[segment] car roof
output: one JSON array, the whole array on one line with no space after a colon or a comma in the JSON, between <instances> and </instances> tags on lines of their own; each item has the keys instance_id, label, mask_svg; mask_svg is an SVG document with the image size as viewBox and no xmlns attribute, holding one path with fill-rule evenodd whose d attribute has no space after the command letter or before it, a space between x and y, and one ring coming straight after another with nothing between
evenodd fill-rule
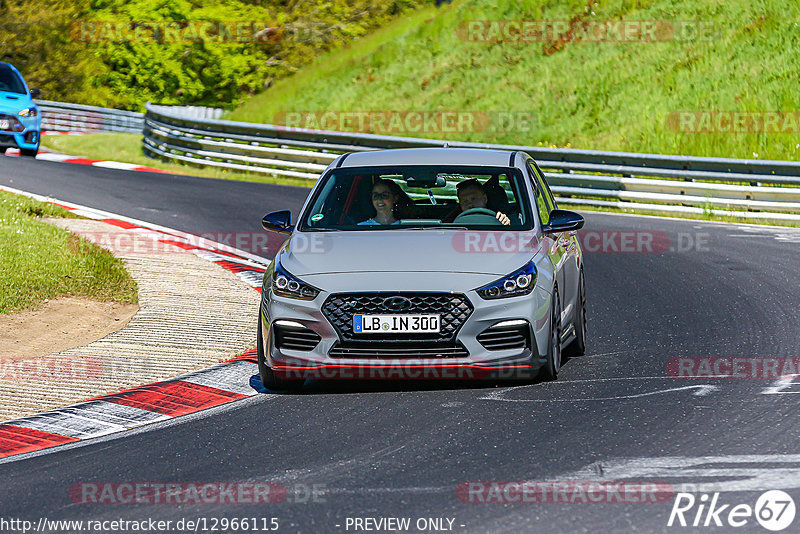
<instances>
[{"instance_id":1,"label":"car roof","mask_svg":"<svg viewBox=\"0 0 800 534\"><path fill-rule=\"evenodd\" d=\"M516 152L512 151L483 149L461 148L412 148L410 149L394 149L370 151L351 153L342 158L337 166L341 168L371 166L398 165L466 165L500 167L514 167L513 158Z\"/></svg>"},{"instance_id":2,"label":"car roof","mask_svg":"<svg viewBox=\"0 0 800 534\"><path fill-rule=\"evenodd\" d=\"M4 62L0 61L0 67L6 67L10 68L13 72L17 73L23 80L24 82L24 78L20 72L13 64L6 62Z\"/></svg>"}]
</instances>

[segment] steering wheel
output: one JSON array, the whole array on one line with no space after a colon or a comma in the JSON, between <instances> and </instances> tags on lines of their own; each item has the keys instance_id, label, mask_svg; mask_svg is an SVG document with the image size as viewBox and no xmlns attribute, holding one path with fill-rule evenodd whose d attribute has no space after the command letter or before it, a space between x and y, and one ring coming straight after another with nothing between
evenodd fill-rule
<instances>
[{"instance_id":1,"label":"steering wheel","mask_svg":"<svg viewBox=\"0 0 800 534\"><path fill-rule=\"evenodd\" d=\"M496 217L496 212L485 208L471 208L461 213L454 219L454 223L477 224L501 224Z\"/></svg>"}]
</instances>

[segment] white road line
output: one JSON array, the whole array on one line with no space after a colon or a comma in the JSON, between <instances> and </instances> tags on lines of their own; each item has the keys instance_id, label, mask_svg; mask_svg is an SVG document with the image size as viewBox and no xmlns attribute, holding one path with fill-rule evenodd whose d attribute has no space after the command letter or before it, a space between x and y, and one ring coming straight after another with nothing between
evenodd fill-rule
<instances>
[{"instance_id":1,"label":"white road line","mask_svg":"<svg viewBox=\"0 0 800 534\"><path fill-rule=\"evenodd\" d=\"M92 162L92 166L99 167L116 169L123 170L134 170L142 165L135 164L125 163L113 161L98 161L93 163Z\"/></svg>"},{"instance_id":2,"label":"white road line","mask_svg":"<svg viewBox=\"0 0 800 534\"><path fill-rule=\"evenodd\" d=\"M695 396L704 396L721 389L719 386L709 385L697 385L672 388L637 394L617 396L584 398L575 397L567 399L511 399L505 398L505 395L513 390L535 386L535 383L530 385L519 386L503 390L494 391L488 395L480 398L477 400L486 400L506 402L578 402L595 401L618 400L631 399L673 392L691 390L697 390L692 394Z\"/></svg>"},{"instance_id":3,"label":"white road line","mask_svg":"<svg viewBox=\"0 0 800 534\"><path fill-rule=\"evenodd\" d=\"M595 382L620 381L633 380L663 380L674 381L675 378L667 376L647 376L643 377L614 377L590 379L560 380L553 382L549 382L548 385L557 385L574 383ZM518 386L522 388L526 386Z\"/></svg>"},{"instance_id":4,"label":"white road line","mask_svg":"<svg viewBox=\"0 0 800 534\"><path fill-rule=\"evenodd\" d=\"M800 454L767 454L765 455L729 455L688 457L684 456L664 457L614 458L590 464L579 469L559 476L558 480L598 480L597 463L601 465L603 474L601 479L614 480L658 481L670 483L675 491L700 492L764 491L774 489L789 489L800 488ZM730 467L730 464L756 464L745 466ZM676 479L690 479L685 482L670 482ZM719 478L735 478L732 480L709 480Z\"/></svg>"},{"instance_id":5,"label":"white road line","mask_svg":"<svg viewBox=\"0 0 800 534\"><path fill-rule=\"evenodd\" d=\"M796 380L800 378L800 374L793 374L784 376L774 381L772 385L763 389L761 393L765 395L772 394L800 394L800 391L784 391L795 385L800 385Z\"/></svg>"}]
</instances>

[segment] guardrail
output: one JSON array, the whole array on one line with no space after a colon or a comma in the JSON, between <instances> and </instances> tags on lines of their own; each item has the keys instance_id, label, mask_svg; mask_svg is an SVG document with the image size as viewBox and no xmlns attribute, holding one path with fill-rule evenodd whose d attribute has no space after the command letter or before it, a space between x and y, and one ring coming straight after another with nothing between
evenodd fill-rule
<instances>
[{"instance_id":1,"label":"guardrail","mask_svg":"<svg viewBox=\"0 0 800 534\"><path fill-rule=\"evenodd\" d=\"M45 100L35 100L42 114L42 129L54 131L92 132L112 131L119 132L140 133L143 127L144 119L142 113L69 103L65 103Z\"/></svg>"},{"instance_id":2,"label":"guardrail","mask_svg":"<svg viewBox=\"0 0 800 534\"><path fill-rule=\"evenodd\" d=\"M388 148L439 147L445 146L525 151L534 157L545 173L553 191L561 202L580 205L609 206L678 213L715 213L754 219L800 220L800 162L747 160L646 154L475 143L290 128L279 126L185 117L171 111L165 107L148 104L144 124L143 150L149 155L193 164L314 180L340 153Z\"/></svg>"},{"instance_id":3,"label":"guardrail","mask_svg":"<svg viewBox=\"0 0 800 534\"><path fill-rule=\"evenodd\" d=\"M144 125L144 114L124 110L44 100L35 100L42 113L42 130L77 132L116 132L141 133ZM196 119L219 119L225 111L221 109L202 106L152 106L156 109L162 110L171 114Z\"/></svg>"}]
</instances>

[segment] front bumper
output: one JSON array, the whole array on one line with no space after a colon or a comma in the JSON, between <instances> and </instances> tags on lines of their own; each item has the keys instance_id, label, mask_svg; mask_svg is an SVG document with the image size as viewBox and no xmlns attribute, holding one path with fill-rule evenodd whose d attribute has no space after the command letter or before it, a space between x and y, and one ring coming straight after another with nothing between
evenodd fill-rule
<instances>
[{"instance_id":1,"label":"front bumper","mask_svg":"<svg viewBox=\"0 0 800 534\"><path fill-rule=\"evenodd\" d=\"M0 130L0 147L6 148L35 149L39 147L40 142L41 124L40 117L15 117L19 122L23 129L20 131L4 130Z\"/></svg>"},{"instance_id":2,"label":"front bumper","mask_svg":"<svg viewBox=\"0 0 800 534\"><path fill-rule=\"evenodd\" d=\"M549 328L549 316L550 294L538 286L530 295L490 301L483 300L473 290L463 293L473 307L471 314L461 325L454 339L434 346L447 347L439 351L428 346L411 354L407 351L399 357L379 357L373 354L367 357L353 357L340 347L354 345L341 335L321 310L331 293L322 292L313 302L276 297L268 290L263 294L260 315L266 363L278 377L289 379L319 378L324 379L443 379L532 378L545 361ZM529 337L526 346L495 350L488 350L477 337L491 327L510 320L523 321ZM319 336L319 340L311 350L294 350L276 346L276 329L285 328L289 323ZM358 347L372 347L379 356L383 347L393 351L399 343L383 340L359 342Z\"/></svg>"}]
</instances>

